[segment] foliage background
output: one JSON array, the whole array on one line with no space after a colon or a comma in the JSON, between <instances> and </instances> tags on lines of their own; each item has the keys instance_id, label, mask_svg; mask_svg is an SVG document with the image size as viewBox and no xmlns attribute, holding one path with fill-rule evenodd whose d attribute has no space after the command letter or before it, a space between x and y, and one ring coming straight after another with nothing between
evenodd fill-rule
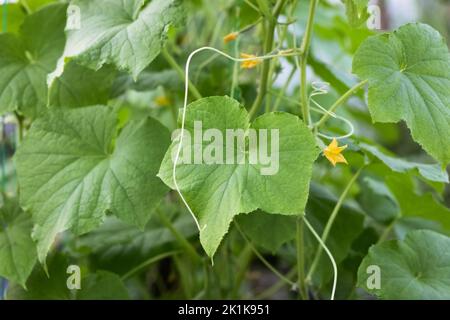
<instances>
[{"instance_id":1,"label":"foliage background","mask_svg":"<svg viewBox=\"0 0 450 320\"><path fill-rule=\"evenodd\" d=\"M195 226L174 192L170 192L143 231L110 216L100 228L79 237L68 231L59 237L47 260L49 279L38 262L26 283L27 291L14 281L0 280L2 297L22 299L119 298L146 299L197 298L219 299L238 298L262 298L266 299L297 298L297 294L276 272L295 282L296 269L295 220L283 219L258 212L237 218L245 237L234 227L226 237L218 251L212 266L200 247ZM338 299L373 299L371 295L357 286L357 270L369 247L378 242L380 237L403 239L411 230L431 230L447 235L450 229L450 209L450 189L447 183L425 181L410 173L394 173L379 162L359 176L356 184L352 185L331 231L328 243L339 265ZM126 72L118 72L108 65L95 84L122 119L137 120L147 116L156 117L170 132L176 128L176 114L182 103L184 85L173 63L183 66L190 51L205 45L218 47L232 54L243 52L261 54L261 29L257 26L232 43L224 44L222 39L225 34L245 27L255 22L259 16L242 0L201 1L192 0L183 2L187 9L187 18L183 25L168 32L165 50L141 73L136 82ZM321 1L316 16L308 70L308 81L330 81L330 91L316 100L327 108L357 81L351 74L352 59L359 45L374 32L363 28L350 28L343 7L336 1ZM412 139L405 124L373 124L368 113L364 95L361 90L338 111L354 123L358 140L378 143L401 159L412 162L435 163ZM322 231L339 197L364 160L353 142L349 141L349 151L346 155L350 165L333 168L320 156L313 171L313 181L307 211L315 228ZM256 99L258 70L239 71L239 84L230 92L236 65L207 53L195 59L191 78L203 96L229 94L247 106ZM450 1L411 0L395 1L376 1L382 10L382 30L390 31L408 22L425 22L438 29L448 42L450 31ZM18 188L12 156L29 126L28 119L9 114L2 116L2 136L0 154L2 161L2 191L13 196ZM297 103L300 81L296 75L289 79L294 66L292 59L283 59L273 65L274 83L265 105L278 105L280 110L299 114ZM308 293L309 298L328 299L332 278L331 267L326 255L322 253ZM2 23L8 31L17 32L28 11L35 11L52 0L28 0L8 6L8 23L2 15ZM77 294L66 289L67 264L79 264L85 276L81 286L94 289ZM296 32L299 44L306 24L308 1L300 1L295 13L297 20L287 29L289 33ZM305 265L312 265L318 245L311 234L305 234ZM346 133L340 122L331 120L327 128L333 135ZM269 241L264 236L273 225L277 226ZM268 270L267 265L275 267L279 271ZM442 293L444 297L450 296L450 291Z\"/></svg>"}]
</instances>

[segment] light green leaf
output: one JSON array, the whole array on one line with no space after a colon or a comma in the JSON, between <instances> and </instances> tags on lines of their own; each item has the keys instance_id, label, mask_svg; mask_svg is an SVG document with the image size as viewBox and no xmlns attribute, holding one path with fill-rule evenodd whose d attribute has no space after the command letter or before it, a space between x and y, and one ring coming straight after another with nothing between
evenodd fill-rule
<instances>
[{"instance_id":1,"label":"light green leaf","mask_svg":"<svg viewBox=\"0 0 450 320\"><path fill-rule=\"evenodd\" d=\"M19 183L21 187L21 205L32 213L35 226L33 237L38 241L38 254L40 261L44 261L47 253L57 234L70 229L76 234L86 233L96 227L103 221L106 211L110 211L123 220L144 227L152 211L166 192L166 188L156 176L161 160L170 142L168 130L158 122L150 118L129 122L117 136L117 115L108 107L97 106L71 110L63 110L57 109L36 120L17 152L16 161Z\"/></svg>"},{"instance_id":2,"label":"light green leaf","mask_svg":"<svg viewBox=\"0 0 450 320\"><path fill-rule=\"evenodd\" d=\"M169 70L155 71L151 70L147 71L148 70L143 71L139 76L135 82L132 77L127 74L122 74L116 78L113 84L112 92L113 98L123 94L128 90L134 90L140 92L154 90L161 86L168 90L178 90L183 84L175 70L167 69Z\"/></svg>"},{"instance_id":3,"label":"light green leaf","mask_svg":"<svg viewBox=\"0 0 450 320\"><path fill-rule=\"evenodd\" d=\"M53 2L57 2L59 0L21 0L23 1L18 1L25 7L26 5L27 10L31 11L29 12L34 12L38 10L44 6L49 4Z\"/></svg>"},{"instance_id":4,"label":"light green leaf","mask_svg":"<svg viewBox=\"0 0 450 320\"><path fill-rule=\"evenodd\" d=\"M107 103L110 95L112 85L115 78L115 72L113 68L106 66L96 71L84 67L77 64L72 61L67 64L65 73L53 82L49 90L49 106L56 106L73 108Z\"/></svg>"},{"instance_id":5,"label":"light green leaf","mask_svg":"<svg viewBox=\"0 0 450 320\"><path fill-rule=\"evenodd\" d=\"M391 192L384 182L378 179L366 176L361 179L360 183L361 190L358 196L358 201L366 213L374 219L379 222L386 224L391 222L400 216L400 208Z\"/></svg>"},{"instance_id":6,"label":"light green leaf","mask_svg":"<svg viewBox=\"0 0 450 320\"><path fill-rule=\"evenodd\" d=\"M269 149L271 144L271 129L279 131L279 171L273 175L262 175L260 169L267 166L249 164L247 155L245 164L179 164L177 168L177 183L201 225L200 240L208 256L213 256L235 215L254 211L258 208L268 213L291 215L303 214L307 198L313 163L319 153L312 135L308 128L295 116L285 113L269 113L258 118L250 125L247 111L236 101L227 97L209 97L197 101L189 105L186 114L186 129L193 137L194 121L202 121L203 130L215 128L221 132L225 144L226 129L242 129L248 134L250 127L258 132L262 129L267 129ZM159 173L162 180L173 189L175 188L172 176L172 149L179 144L176 139L166 154ZM236 156L236 143L233 150ZM203 142L205 147L211 143ZM198 144L190 149L198 148Z\"/></svg>"},{"instance_id":7,"label":"light green leaf","mask_svg":"<svg viewBox=\"0 0 450 320\"><path fill-rule=\"evenodd\" d=\"M345 6L346 10L346 14L350 25L354 28L360 27L364 22L366 22L369 17L368 8L369 0L342 0Z\"/></svg>"},{"instance_id":8,"label":"light green leaf","mask_svg":"<svg viewBox=\"0 0 450 320\"><path fill-rule=\"evenodd\" d=\"M65 38L64 33L65 17L67 5L62 4L54 4L47 6L26 18L20 30L20 34L16 35L5 33L0 35L0 75L0 114L12 111L19 110L27 116L34 117L41 113L47 102L47 87L46 80L47 74L55 68L57 60L63 52Z\"/></svg>"},{"instance_id":9,"label":"light green leaf","mask_svg":"<svg viewBox=\"0 0 450 320\"><path fill-rule=\"evenodd\" d=\"M435 221L441 224L441 225L446 231L450 231L450 209L435 200L431 193L427 193L420 195L415 192L413 183L410 177L399 174L394 174L386 177L385 181L391 192L394 196L399 206L403 217L419 217Z\"/></svg>"},{"instance_id":10,"label":"light green leaf","mask_svg":"<svg viewBox=\"0 0 450 320\"><path fill-rule=\"evenodd\" d=\"M269 5L269 1L265 0L256 0L256 4L257 3L259 8L264 16L268 19L272 18L272 13Z\"/></svg>"},{"instance_id":11,"label":"light green leaf","mask_svg":"<svg viewBox=\"0 0 450 320\"><path fill-rule=\"evenodd\" d=\"M125 286L119 276L113 273L105 271L98 271L94 274L89 275L81 281L81 289L76 291L76 300L129 300L129 295Z\"/></svg>"},{"instance_id":12,"label":"light green leaf","mask_svg":"<svg viewBox=\"0 0 450 320\"><path fill-rule=\"evenodd\" d=\"M68 277L72 275L66 272L70 264L68 258L60 254L58 254L49 258L48 276L41 266L37 265L27 282L27 291L13 283L9 287L6 296L8 300L107 300L130 299L127 290L119 276L110 272L100 270L95 273L90 273L85 275L85 269L81 269L81 275L80 289L72 291L68 289L67 284Z\"/></svg>"},{"instance_id":13,"label":"light green leaf","mask_svg":"<svg viewBox=\"0 0 450 320\"><path fill-rule=\"evenodd\" d=\"M0 8L0 25L2 28L1 32L6 32L18 34L21 25L23 21L26 16L25 12L21 8L20 4L16 3L10 3L8 4L3 4ZM3 30L3 26L7 25L6 26L6 30ZM3 12L6 10L6 13ZM6 20L5 18L6 15Z\"/></svg>"},{"instance_id":14,"label":"light green leaf","mask_svg":"<svg viewBox=\"0 0 450 320\"><path fill-rule=\"evenodd\" d=\"M0 275L11 281L16 282L25 287L26 281L34 266L37 259L36 248L35 244L32 240L31 236L32 224L31 217L21 209L16 199L10 199L3 196L3 203L0 209Z\"/></svg>"},{"instance_id":15,"label":"light green leaf","mask_svg":"<svg viewBox=\"0 0 450 320\"><path fill-rule=\"evenodd\" d=\"M295 238L296 232L296 217L266 213L258 210L253 213L238 215L237 220L242 230L254 244L260 246L274 254L276 253L283 244Z\"/></svg>"},{"instance_id":16,"label":"light green leaf","mask_svg":"<svg viewBox=\"0 0 450 320\"><path fill-rule=\"evenodd\" d=\"M63 52L65 40L64 28L66 19L66 12L67 6L62 4L52 4L27 17L18 35L6 34L0 34L0 71L3 75L0 81L0 113L18 110L27 116L34 118L43 113L47 105L53 106L76 107L106 103L110 93L114 75L112 68L103 68L97 72L70 62L65 73L53 83L49 93L47 86L47 74L54 70L57 61ZM41 21L46 21L45 25Z\"/></svg>"},{"instance_id":17,"label":"light green leaf","mask_svg":"<svg viewBox=\"0 0 450 320\"><path fill-rule=\"evenodd\" d=\"M98 69L105 64L115 65L118 69L130 72L136 80L140 72L152 62L161 51L169 26L180 24L183 18L182 0L154 0L150 2L142 0L117 1L113 0L73 0L70 5L77 6L80 10L80 29L67 30L67 41L63 56L59 61L57 69L49 77L49 83L62 74L67 60L72 58L78 63L93 69Z\"/></svg>"},{"instance_id":18,"label":"light green leaf","mask_svg":"<svg viewBox=\"0 0 450 320\"><path fill-rule=\"evenodd\" d=\"M449 235L442 228L442 226L437 222L427 219L412 217L407 217L398 219L396 222L393 229L395 233L395 237L398 239L403 240L409 232L416 230L429 230L444 234L445 235Z\"/></svg>"},{"instance_id":19,"label":"light green leaf","mask_svg":"<svg viewBox=\"0 0 450 320\"><path fill-rule=\"evenodd\" d=\"M359 268L358 273L358 286L383 299L407 299L414 300L437 299L450 300L450 250L450 238L432 231L419 230L409 233L403 241L389 241L373 246ZM371 282L370 275L367 271L369 266L378 266L381 272L380 277L381 281L379 289L370 289L366 285Z\"/></svg>"},{"instance_id":20,"label":"light green leaf","mask_svg":"<svg viewBox=\"0 0 450 320\"><path fill-rule=\"evenodd\" d=\"M407 161L388 154L385 150L381 151L379 147L374 146L364 143L358 143L359 147L363 150L367 152L381 161L388 167L392 170L399 173L405 173L409 171L414 171L420 174L424 178L431 181L438 182L449 183L449 179L448 174L445 170L442 170L441 166L437 164L424 164L412 162Z\"/></svg>"},{"instance_id":21,"label":"light green leaf","mask_svg":"<svg viewBox=\"0 0 450 320\"><path fill-rule=\"evenodd\" d=\"M41 265L37 264L26 283L27 291L13 283L8 286L6 297L9 300L67 300L71 297L70 292L67 287L67 279L69 275L65 272L70 264L65 256L58 254L49 257L48 266L48 276Z\"/></svg>"},{"instance_id":22,"label":"light green leaf","mask_svg":"<svg viewBox=\"0 0 450 320\"><path fill-rule=\"evenodd\" d=\"M431 155L444 165L450 162L450 96L448 88L450 87L450 57L446 43L440 34L432 28L423 24L408 24L391 33L374 36L366 40L357 51L353 63L353 70L360 78L369 80L369 88L368 105L374 122L398 122L403 119L411 131L413 139L417 142Z\"/></svg>"}]
</instances>

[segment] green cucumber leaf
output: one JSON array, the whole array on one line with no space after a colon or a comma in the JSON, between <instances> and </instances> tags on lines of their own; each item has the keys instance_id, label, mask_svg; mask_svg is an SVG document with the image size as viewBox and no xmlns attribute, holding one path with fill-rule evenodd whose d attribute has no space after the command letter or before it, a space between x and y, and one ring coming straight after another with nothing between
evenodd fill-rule
<instances>
[{"instance_id":1,"label":"green cucumber leaf","mask_svg":"<svg viewBox=\"0 0 450 320\"><path fill-rule=\"evenodd\" d=\"M410 232L403 241L388 241L371 247L368 254L364 259L358 271L358 286L383 299L406 299L413 300L436 299L450 299L450 250L450 238L432 231L424 230ZM367 271L369 266L378 266L380 271L380 288L366 286L371 283L370 278L371 274Z\"/></svg>"},{"instance_id":2,"label":"green cucumber leaf","mask_svg":"<svg viewBox=\"0 0 450 320\"><path fill-rule=\"evenodd\" d=\"M117 136L117 115L109 108L100 106L68 110L56 109L35 121L17 152L16 163L19 182L21 187L20 200L23 207L31 212L35 225L33 236L38 242L38 256L42 263L56 236L61 232L70 229L76 234L86 233L99 225L103 220L107 211L111 212L124 221L143 227L148 220L151 213L168 190L156 176L159 166L170 141L168 130L152 118L129 122Z\"/></svg>"},{"instance_id":3,"label":"green cucumber leaf","mask_svg":"<svg viewBox=\"0 0 450 320\"><path fill-rule=\"evenodd\" d=\"M296 217L273 214L268 214L259 210L252 213L237 215L237 221L244 232L254 244L260 246L274 254L278 251L283 244L294 239L296 234Z\"/></svg>"},{"instance_id":4,"label":"green cucumber leaf","mask_svg":"<svg viewBox=\"0 0 450 320\"><path fill-rule=\"evenodd\" d=\"M90 273L85 276L85 269L81 268L81 275L80 289L69 290L67 286L67 281L71 274L67 272L69 266L71 265L68 258L61 254L57 254L49 258L48 276L41 266L37 265L27 282L27 291L13 283L9 287L6 294L7 300L122 300L129 299L129 295L125 286L118 275L107 271L99 270L95 273Z\"/></svg>"},{"instance_id":5,"label":"green cucumber leaf","mask_svg":"<svg viewBox=\"0 0 450 320\"><path fill-rule=\"evenodd\" d=\"M67 30L67 40L63 56L58 62L58 66L49 77L49 83L63 74L67 60L74 59L77 63L96 70L105 64L115 65L118 69L130 72L135 80L140 72L150 64L158 55L165 41L169 27L173 25L179 25L184 17L184 13L181 0L154 0L150 2L139 0L118 1L114 0L74 0L70 4L78 7L80 11L80 29Z\"/></svg>"},{"instance_id":6,"label":"green cucumber leaf","mask_svg":"<svg viewBox=\"0 0 450 320\"><path fill-rule=\"evenodd\" d=\"M424 150L444 165L450 162L450 95L448 94L450 85L450 56L446 43L440 34L429 26L422 24L408 24L391 33L374 36L369 38L360 46L353 60L353 72L363 79L368 79L369 83L368 105L373 121L378 122L397 122L404 120L411 131L413 139L421 145Z\"/></svg>"},{"instance_id":7,"label":"green cucumber leaf","mask_svg":"<svg viewBox=\"0 0 450 320\"><path fill-rule=\"evenodd\" d=\"M47 106L77 107L107 103L114 78L113 68L106 67L96 72L85 67L80 66L73 62L68 63L67 69L63 76L54 81L49 90L47 86L47 76L56 66L58 58L63 54L65 39L64 29L66 21L67 4L51 4L26 17L19 34L0 34L0 72L3 76L0 80L0 114L17 110L30 118L36 118L45 112Z\"/></svg>"},{"instance_id":8,"label":"green cucumber leaf","mask_svg":"<svg viewBox=\"0 0 450 320\"><path fill-rule=\"evenodd\" d=\"M364 176L359 183L361 190L358 196L358 202L367 214L378 222L383 224L387 224L400 217L400 208L394 196L384 182L378 179L368 176Z\"/></svg>"},{"instance_id":9,"label":"green cucumber leaf","mask_svg":"<svg viewBox=\"0 0 450 320\"><path fill-rule=\"evenodd\" d=\"M7 32L17 34L20 32L20 27L27 14L22 10L20 3L11 3L5 4L4 2L0 8L0 26L2 26L1 32ZM6 30L2 30L5 26ZM6 20L5 18L6 15Z\"/></svg>"},{"instance_id":10,"label":"green cucumber leaf","mask_svg":"<svg viewBox=\"0 0 450 320\"><path fill-rule=\"evenodd\" d=\"M177 169L177 181L180 189L197 218L201 227L200 238L203 247L209 256L213 256L233 219L238 213L248 213L260 209L268 213L291 215L303 214L307 199L313 164L319 153L312 134L298 117L285 113L269 113L259 117L250 125L247 111L236 101L228 97L209 97L196 101L189 105L186 111L186 130L193 135L195 121L202 121L203 131L212 128L218 129L226 138L226 129L241 129L247 132L251 128L259 132L260 129L279 130L279 171L273 175L261 175L262 164L252 165L247 161L243 164L178 164ZM166 154L158 175L170 188L175 189L172 173L173 162L172 157L173 149L178 146L178 138L172 144ZM209 143L203 142L206 147Z\"/></svg>"},{"instance_id":11,"label":"green cucumber leaf","mask_svg":"<svg viewBox=\"0 0 450 320\"><path fill-rule=\"evenodd\" d=\"M401 159L389 154L384 150L379 147L371 145L364 143L359 143L358 146L364 151L368 153L379 160L383 163L394 172L405 173L410 171L414 171L419 174L425 179L435 182L449 183L449 177L447 172L438 164L424 164L413 162L408 161Z\"/></svg>"},{"instance_id":12,"label":"green cucumber leaf","mask_svg":"<svg viewBox=\"0 0 450 320\"><path fill-rule=\"evenodd\" d=\"M25 290L21 287L16 285L13 283L9 285L6 294L6 299L9 300L68 300L71 296L70 292L67 287L67 279L70 275L66 272L68 267L70 264L66 256L59 254L49 256L48 261L48 272L46 272L42 266L37 264L32 273L28 279L26 284L27 290Z\"/></svg>"},{"instance_id":13,"label":"green cucumber leaf","mask_svg":"<svg viewBox=\"0 0 450 320\"><path fill-rule=\"evenodd\" d=\"M447 232L450 232L450 209L435 200L435 199L431 193L425 193L420 195L415 192L413 182L410 177L400 174L393 174L385 177L386 184L395 198L400 208L401 214L404 217L417 217L432 220L439 223Z\"/></svg>"},{"instance_id":14,"label":"green cucumber leaf","mask_svg":"<svg viewBox=\"0 0 450 320\"><path fill-rule=\"evenodd\" d=\"M47 86L46 82L47 74L55 68L57 60L63 52L65 39L64 30L67 4L52 4L26 17L18 35L6 33L0 35L0 72L2 76L0 80L0 114L17 110L30 117L35 117L41 113L47 104Z\"/></svg>"},{"instance_id":15,"label":"green cucumber leaf","mask_svg":"<svg viewBox=\"0 0 450 320\"><path fill-rule=\"evenodd\" d=\"M82 279L81 284L81 289L76 291L76 300L127 300L130 298L127 289L122 281L118 275L107 271L100 270L93 274L89 274L86 278Z\"/></svg>"},{"instance_id":16,"label":"green cucumber leaf","mask_svg":"<svg viewBox=\"0 0 450 320\"><path fill-rule=\"evenodd\" d=\"M66 69L63 75L55 80L49 89L49 106L53 106L73 108L107 103L110 95L112 86L115 79L115 70L111 67L105 66L96 71L87 68L79 65L72 61L67 64Z\"/></svg>"},{"instance_id":17,"label":"green cucumber leaf","mask_svg":"<svg viewBox=\"0 0 450 320\"><path fill-rule=\"evenodd\" d=\"M183 84L175 70L167 69L162 71L144 70L140 75L135 82L132 77L124 73L120 74L114 82L112 88L112 96L115 97L119 96L123 94L128 90L134 90L140 92L146 92L151 90L155 90L161 86L170 91L178 90Z\"/></svg>"},{"instance_id":18,"label":"green cucumber leaf","mask_svg":"<svg viewBox=\"0 0 450 320\"><path fill-rule=\"evenodd\" d=\"M31 237L32 225L31 217L21 209L16 199L12 198L3 197L3 203L0 209L0 276L24 286L28 277L32 271L37 259L36 247Z\"/></svg>"},{"instance_id":19,"label":"green cucumber leaf","mask_svg":"<svg viewBox=\"0 0 450 320\"><path fill-rule=\"evenodd\" d=\"M341 0L344 4L346 9L346 13L349 23L351 27L356 28L360 27L364 23L365 23L370 16L368 12L368 8L369 0Z\"/></svg>"}]
</instances>

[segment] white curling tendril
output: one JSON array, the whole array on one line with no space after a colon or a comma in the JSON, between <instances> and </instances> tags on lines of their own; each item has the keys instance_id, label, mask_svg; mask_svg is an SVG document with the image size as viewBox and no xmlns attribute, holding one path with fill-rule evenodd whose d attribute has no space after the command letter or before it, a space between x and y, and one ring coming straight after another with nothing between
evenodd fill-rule
<instances>
[{"instance_id":1,"label":"white curling tendril","mask_svg":"<svg viewBox=\"0 0 450 320\"><path fill-rule=\"evenodd\" d=\"M313 90L309 97L309 101L316 105L310 109L314 111L323 114L327 114L331 117L342 121L346 123L349 128L349 132L345 135L334 137L326 135L320 132L317 132L317 135L330 140L334 139L339 140L346 139L354 134L354 127L352 123L347 119L332 112L321 106L318 102L312 98L316 96L328 94L329 83L325 82L316 81L312 82L312 86Z\"/></svg>"}]
</instances>

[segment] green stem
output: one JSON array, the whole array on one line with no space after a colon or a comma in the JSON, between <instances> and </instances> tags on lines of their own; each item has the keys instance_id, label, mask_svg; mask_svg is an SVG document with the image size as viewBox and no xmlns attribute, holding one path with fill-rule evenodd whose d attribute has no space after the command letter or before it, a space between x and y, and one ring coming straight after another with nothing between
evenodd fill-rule
<instances>
[{"instance_id":1,"label":"green stem","mask_svg":"<svg viewBox=\"0 0 450 320\"><path fill-rule=\"evenodd\" d=\"M178 256L174 256L173 260L176 268L178 272L181 285L185 298L186 299L190 299L193 295L193 278L192 273L189 268L186 267L185 262L185 261L180 259Z\"/></svg>"},{"instance_id":2,"label":"green stem","mask_svg":"<svg viewBox=\"0 0 450 320\"><path fill-rule=\"evenodd\" d=\"M201 257L197 252L190 242L185 239L185 237L178 232L171 222L162 211L158 208L156 210L159 217L164 226L169 229L169 230L175 238L186 250L189 255L192 259L194 261L201 261Z\"/></svg>"},{"instance_id":3,"label":"green stem","mask_svg":"<svg viewBox=\"0 0 450 320\"><path fill-rule=\"evenodd\" d=\"M153 257L145 261L134 268L121 277L122 282L123 281L129 278L146 267L150 265L166 258L180 253L182 251L178 250L175 250L177 251L170 251Z\"/></svg>"},{"instance_id":4,"label":"green stem","mask_svg":"<svg viewBox=\"0 0 450 320\"><path fill-rule=\"evenodd\" d=\"M257 12L260 13L260 9L254 4L249 0L244 0L244 1L246 4Z\"/></svg>"},{"instance_id":5,"label":"green stem","mask_svg":"<svg viewBox=\"0 0 450 320\"><path fill-rule=\"evenodd\" d=\"M335 112L338 107L344 103L353 95L367 84L368 80L364 80L351 88L343 95L330 107L329 112L331 113ZM322 117L315 125L316 128L318 128L324 124L329 118L331 114L325 113Z\"/></svg>"},{"instance_id":6,"label":"green stem","mask_svg":"<svg viewBox=\"0 0 450 320\"><path fill-rule=\"evenodd\" d=\"M352 187L360 175L364 167L363 166L356 172L345 188L338 200L328 220L321 237L321 240L325 243L329 235L331 229L340 209L343 205L344 201ZM306 281L310 282L313 275L318 264L322 253L323 248L319 245L316 252L313 262L306 278Z\"/></svg>"},{"instance_id":7,"label":"green stem","mask_svg":"<svg viewBox=\"0 0 450 320\"><path fill-rule=\"evenodd\" d=\"M259 294L253 299L258 300L263 300L269 297L271 297L276 293L284 286L285 286L285 282L281 280L279 280L273 285L265 290ZM297 272L297 268L293 268L288 272L286 276L287 278L291 278L295 276Z\"/></svg>"},{"instance_id":8,"label":"green stem","mask_svg":"<svg viewBox=\"0 0 450 320\"><path fill-rule=\"evenodd\" d=\"M8 0L6 0L2 6L2 16L3 20L2 27L2 32L7 32L8 18Z\"/></svg>"},{"instance_id":9,"label":"green stem","mask_svg":"<svg viewBox=\"0 0 450 320\"><path fill-rule=\"evenodd\" d=\"M162 48L161 52L163 56L172 68L176 69L175 70L183 81L185 80L185 73L181 67L180 67L176 61L170 54L167 50L166 48ZM196 99L200 99L203 97L202 96L191 80L188 80L189 84L189 91L193 94Z\"/></svg>"},{"instance_id":10,"label":"green stem","mask_svg":"<svg viewBox=\"0 0 450 320\"><path fill-rule=\"evenodd\" d=\"M239 69L239 63L237 62L236 61L233 65L233 71L231 88L231 92L230 94L233 99L235 98L235 89L238 83ZM239 52L239 39L236 39L236 41L234 49L235 56L238 56Z\"/></svg>"},{"instance_id":11,"label":"green stem","mask_svg":"<svg viewBox=\"0 0 450 320\"><path fill-rule=\"evenodd\" d=\"M269 78L269 74L271 63L271 59L266 59L263 63L261 71L260 82L257 96L249 112L250 119L257 113L257 111L260 109L268 88ZM272 53L274 42L274 34L276 26L276 22L281 11L286 1L287 0L279 0L275 6L272 17L268 17L267 26L263 29L266 36L264 43L264 54Z\"/></svg>"},{"instance_id":12,"label":"green stem","mask_svg":"<svg viewBox=\"0 0 450 320\"><path fill-rule=\"evenodd\" d=\"M203 271L204 275L203 277L204 285L202 290L193 297L193 300L197 300L201 299L206 295L208 291L209 281L209 275L208 268L206 260L204 260L203 263Z\"/></svg>"},{"instance_id":13,"label":"green stem","mask_svg":"<svg viewBox=\"0 0 450 320\"><path fill-rule=\"evenodd\" d=\"M295 283L282 274L263 257L263 256L256 248L246 236L240 228L237 222L235 222L236 229L237 229L243 238L247 243L250 247L254 253L263 264L278 277L282 280L287 284L291 286L295 286Z\"/></svg>"},{"instance_id":14,"label":"green stem","mask_svg":"<svg viewBox=\"0 0 450 320\"><path fill-rule=\"evenodd\" d=\"M309 53L309 49L312 35L312 31L314 22L315 11L319 0L311 0L309 10L307 24L305 32L300 50L302 53L300 66L301 78L300 76L301 87L302 117L305 124L309 125L310 121L309 101L307 87L307 76L306 72L307 64L307 58Z\"/></svg>"},{"instance_id":15,"label":"green stem","mask_svg":"<svg viewBox=\"0 0 450 320\"><path fill-rule=\"evenodd\" d=\"M298 285L299 296L304 300L308 300L308 296L307 289L305 279L305 262L304 251L305 253L304 246L304 227L303 218L300 216L297 220L296 236L297 248L297 270L298 280L297 287Z\"/></svg>"},{"instance_id":16,"label":"green stem","mask_svg":"<svg viewBox=\"0 0 450 320\"><path fill-rule=\"evenodd\" d=\"M286 81L281 89L278 94L273 108L272 111L277 111L281 102L283 99L288 87L291 82L296 71L296 68L293 68L291 72L288 77L287 81Z\"/></svg>"},{"instance_id":17,"label":"green stem","mask_svg":"<svg viewBox=\"0 0 450 320\"><path fill-rule=\"evenodd\" d=\"M380 237L377 243L381 243L385 241L387 241L386 240L392 231L393 228L398 219L399 218L396 218L388 225Z\"/></svg>"},{"instance_id":18,"label":"green stem","mask_svg":"<svg viewBox=\"0 0 450 320\"><path fill-rule=\"evenodd\" d=\"M18 130L19 134L18 139L18 146L21 143L24 137L24 129L25 131L24 124L24 117L16 113L16 115L18 123Z\"/></svg>"},{"instance_id":19,"label":"green stem","mask_svg":"<svg viewBox=\"0 0 450 320\"><path fill-rule=\"evenodd\" d=\"M232 296L234 297L232 298L238 298L238 296L239 290L247 272L249 264L250 264L253 253L251 246L247 243L243 250L239 256L239 261L240 263L238 272L235 278L235 283Z\"/></svg>"},{"instance_id":20,"label":"green stem","mask_svg":"<svg viewBox=\"0 0 450 320\"><path fill-rule=\"evenodd\" d=\"M252 29L257 25L263 21L263 18L261 17L259 18L253 23L244 27L238 31L240 35L241 34L244 33Z\"/></svg>"}]
</instances>

